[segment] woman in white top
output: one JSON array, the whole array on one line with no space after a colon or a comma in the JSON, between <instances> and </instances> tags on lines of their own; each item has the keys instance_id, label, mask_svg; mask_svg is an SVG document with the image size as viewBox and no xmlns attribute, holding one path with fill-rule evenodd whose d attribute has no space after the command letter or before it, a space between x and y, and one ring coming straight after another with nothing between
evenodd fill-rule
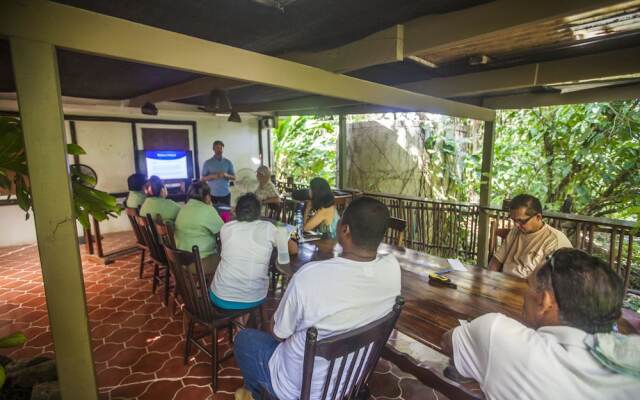
<instances>
[{"instance_id":1,"label":"woman in white top","mask_svg":"<svg viewBox=\"0 0 640 400\"><path fill-rule=\"evenodd\" d=\"M289 263L289 249L294 253L298 251L295 242L289 240L289 235L285 227L277 227L271 222L258 219L260 215L260 203L254 193L248 193L238 199L236 207L236 220L226 223L220 231L220 235L222 247L221 260L217 268L210 290L211 300L216 307L227 309L245 309L254 307L262 303L267 295L269 283L268 274L269 264L273 248L277 247L278 256L277 261L280 265Z\"/></svg>"}]
</instances>

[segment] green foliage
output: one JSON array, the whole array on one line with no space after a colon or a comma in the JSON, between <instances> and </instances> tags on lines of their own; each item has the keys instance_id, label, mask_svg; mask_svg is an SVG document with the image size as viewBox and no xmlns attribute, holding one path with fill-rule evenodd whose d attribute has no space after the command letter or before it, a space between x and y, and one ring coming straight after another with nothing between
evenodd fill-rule
<instances>
[{"instance_id":1,"label":"green foliage","mask_svg":"<svg viewBox=\"0 0 640 400\"><path fill-rule=\"evenodd\" d=\"M20 346L26 342L26 336L21 332L16 332L12 334L1 338L0 339L0 348L7 348ZM6 374L3 366L0 364L0 388L1 390L6 380Z\"/></svg>"},{"instance_id":2,"label":"green foliage","mask_svg":"<svg viewBox=\"0 0 640 400\"><path fill-rule=\"evenodd\" d=\"M278 180L285 180L289 177L293 177L295 182L307 182L314 177L321 177L325 179L333 186L335 182L336 168L336 138L333 119L317 119L305 116L292 116L279 119L278 126L273 132L273 140L275 172Z\"/></svg>"},{"instance_id":3,"label":"green foliage","mask_svg":"<svg viewBox=\"0 0 640 400\"><path fill-rule=\"evenodd\" d=\"M562 203L569 195L573 200L573 212L585 215L626 218L636 215L640 202L640 111L639 100L617 102L570 105L522 110L509 110L498 113L497 134L494 152L493 202L497 203L520 192L527 192L540 197L549 209L559 210Z\"/></svg>"},{"instance_id":4,"label":"green foliage","mask_svg":"<svg viewBox=\"0 0 640 400\"><path fill-rule=\"evenodd\" d=\"M19 119L7 117L0 117L0 187L10 193L15 186L16 200L20 208L25 211L25 217L29 218L32 202L32 198L29 185L27 162L23 139L23 135ZM121 210L116 198L105 192L89 187L96 184L94 178L81 173L77 169L71 168L71 179L76 217L84 227L89 227L89 216L95 217L98 221L117 216ZM75 144L69 144L66 151L72 155L79 155L86 154L83 148Z\"/></svg>"}]
</instances>

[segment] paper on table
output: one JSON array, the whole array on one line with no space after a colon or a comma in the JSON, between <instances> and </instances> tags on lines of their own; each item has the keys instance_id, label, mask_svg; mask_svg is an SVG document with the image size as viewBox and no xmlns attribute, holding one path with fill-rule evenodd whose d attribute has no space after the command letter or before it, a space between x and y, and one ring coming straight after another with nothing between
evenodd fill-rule
<instances>
[{"instance_id":1,"label":"paper on table","mask_svg":"<svg viewBox=\"0 0 640 400\"><path fill-rule=\"evenodd\" d=\"M458 271L467 271L467 268L457 259L453 259L449 258L448 261L453 270Z\"/></svg>"}]
</instances>

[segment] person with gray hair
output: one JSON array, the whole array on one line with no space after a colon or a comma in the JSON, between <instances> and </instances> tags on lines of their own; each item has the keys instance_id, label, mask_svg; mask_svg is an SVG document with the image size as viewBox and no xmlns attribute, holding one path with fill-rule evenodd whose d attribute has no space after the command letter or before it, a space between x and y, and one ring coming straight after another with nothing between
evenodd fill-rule
<instances>
[{"instance_id":1,"label":"person with gray hair","mask_svg":"<svg viewBox=\"0 0 640 400\"><path fill-rule=\"evenodd\" d=\"M276 204L280 204L280 195L277 189L271 180L271 171L267 166L263 165L257 169L256 173L256 177L259 183L258 188L254 192L260 202L263 204L271 203Z\"/></svg>"},{"instance_id":2,"label":"person with gray hair","mask_svg":"<svg viewBox=\"0 0 640 400\"><path fill-rule=\"evenodd\" d=\"M621 335L612 331L620 315L624 294L624 285L622 280L607 263L580 250L563 248L556 251L530 274L527 280L528 286L524 296L522 322L499 313L489 313L461 325L444 334L441 345L443 353L450 355L458 373L479 383L486 398L493 399L637 399L640 392L640 338L636 335Z\"/></svg>"}]
</instances>

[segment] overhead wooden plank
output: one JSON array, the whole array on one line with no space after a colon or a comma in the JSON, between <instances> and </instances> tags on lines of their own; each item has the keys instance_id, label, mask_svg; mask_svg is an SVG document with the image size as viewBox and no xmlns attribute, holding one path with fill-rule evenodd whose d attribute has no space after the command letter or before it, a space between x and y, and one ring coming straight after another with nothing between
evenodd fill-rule
<instances>
[{"instance_id":1,"label":"overhead wooden plank","mask_svg":"<svg viewBox=\"0 0 640 400\"><path fill-rule=\"evenodd\" d=\"M444 78L438 78L399 85L396 87L421 93L447 98L478 95L485 93L497 92L537 86L577 83L586 81L629 76L640 73L640 47L624 49L565 59L493 70Z\"/></svg>"},{"instance_id":2,"label":"overhead wooden plank","mask_svg":"<svg viewBox=\"0 0 640 400\"><path fill-rule=\"evenodd\" d=\"M477 6L450 13L424 16L405 23L404 48L405 56L422 54L438 49L456 46L471 38L476 38L481 35L494 34L499 31L521 25L538 23L545 20L578 14L622 3L618 0L539 0L535 1L527 0L499 0Z\"/></svg>"},{"instance_id":3,"label":"overhead wooden plank","mask_svg":"<svg viewBox=\"0 0 640 400\"><path fill-rule=\"evenodd\" d=\"M212 90L216 89L223 90L242 87L251 84L242 81L224 78L214 77L208 76L156 90L130 99L128 105L132 107L139 107L148 102L155 103L165 101L170 101L188 98L208 93Z\"/></svg>"},{"instance_id":4,"label":"overhead wooden plank","mask_svg":"<svg viewBox=\"0 0 640 400\"><path fill-rule=\"evenodd\" d=\"M334 73L265 55L164 30L56 3L31 0L13 0L4 3L4 11L0 16L0 33L6 36L22 37L40 41L70 50L182 70L208 75L253 82L315 94L419 111L484 120L494 120L495 112L491 110L403 90Z\"/></svg>"},{"instance_id":5,"label":"overhead wooden plank","mask_svg":"<svg viewBox=\"0 0 640 400\"><path fill-rule=\"evenodd\" d=\"M516 109L569 104L575 104L597 102L606 102L622 100L630 100L640 98L640 84L630 84L632 85L609 87L604 87L573 92L565 93L541 93L490 97L483 100L484 106L496 109Z\"/></svg>"},{"instance_id":6,"label":"overhead wooden plank","mask_svg":"<svg viewBox=\"0 0 640 400\"><path fill-rule=\"evenodd\" d=\"M281 58L335 72L346 72L364 68L370 66L399 61L403 61L404 35L404 29L402 25L396 25L389 28L343 46L319 52L289 53L277 56Z\"/></svg>"},{"instance_id":7,"label":"overhead wooden plank","mask_svg":"<svg viewBox=\"0 0 640 400\"><path fill-rule=\"evenodd\" d=\"M369 66L403 60L403 28L400 24L389 28L343 46L319 52L295 52L283 54L277 57L334 72L345 72L362 68ZM248 85L240 81L210 77L205 77L157 90L136 97L130 100L129 105L133 107L138 107L148 101L153 102L170 101L204 95L215 89L234 89Z\"/></svg>"},{"instance_id":8,"label":"overhead wooden plank","mask_svg":"<svg viewBox=\"0 0 640 400\"><path fill-rule=\"evenodd\" d=\"M293 99L277 101L248 104L239 104L234 106L234 110L240 112L259 112L266 111L270 112L289 111L295 111L319 109L330 107L338 107L359 104L358 102L350 100L330 98L321 96L306 96L302 97L298 97Z\"/></svg>"}]
</instances>

